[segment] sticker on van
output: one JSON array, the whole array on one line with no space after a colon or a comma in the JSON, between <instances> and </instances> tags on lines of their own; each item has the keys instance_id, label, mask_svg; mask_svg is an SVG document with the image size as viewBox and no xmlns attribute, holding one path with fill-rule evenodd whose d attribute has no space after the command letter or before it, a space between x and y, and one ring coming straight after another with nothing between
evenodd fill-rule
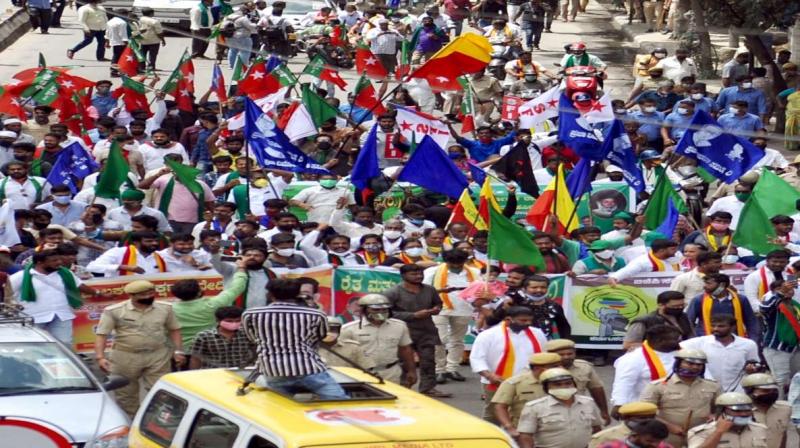
<instances>
[{"instance_id":1,"label":"sticker on van","mask_svg":"<svg viewBox=\"0 0 800 448\"><path fill-rule=\"evenodd\" d=\"M350 408L346 409L328 409L307 411L306 416L313 421L324 424L335 426L353 424L371 426L390 426L405 425L414 423L415 419L402 414L396 410L380 408Z\"/></svg>"}]
</instances>

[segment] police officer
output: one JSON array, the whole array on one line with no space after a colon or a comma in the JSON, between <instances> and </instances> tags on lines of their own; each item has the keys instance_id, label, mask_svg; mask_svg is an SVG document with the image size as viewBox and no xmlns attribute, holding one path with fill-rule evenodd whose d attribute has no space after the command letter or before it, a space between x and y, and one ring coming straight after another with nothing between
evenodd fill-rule
<instances>
[{"instance_id":1,"label":"police officer","mask_svg":"<svg viewBox=\"0 0 800 448\"><path fill-rule=\"evenodd\" d=\"M538 377L544 390L549 395L527 403L523 408L517 429L520 433L519 444L521 448L536 448L585 448L590 441L592 433L598 431L603 423L600 411L592 399L577 394L577 388L572 374L563 368L557 367L545 371Z\"/></svg>"},{"instance_id":2,"label":"police officer","mask_svg":"<svg viewBox=\"0 0 800 448\"><path fill-rule=\"evenodd\" d=\"M547 352L552 352L558 354L561 358L561 366L570 371L576 382L579 393L584 395L589 394L598 406L606 424L610 424L610 417L608 413L608 408L606 396L602 381L597 373L591 363L583 360L576 359L576 350L574 341L567 339L548 340L544 347Z\"/></svg>"},{"instance_id":3,"label":"police officer","mask_svg":"<svg viewBox=\"0 0 800 448\"><path fill-rule=\"evenodd\" d=\"M365 356L358 342L354 340L344 340L338 336L341 331L342 323L337 317L329 316L327 320L328 322L328 332L325 338L321 342L319 353L321 357L328 367L352 367L354 366L332 352L335 352L350 360L365 370L369 370L375 367Z\"/></svg>"},{"instance_id":4,"label":"police officer","mask_svg":"<svg viewBox=\"0 0 800 448\"><path fill-rule=\"evenodd\" d=\"M777 448L785 446L786 431L791 422L792 407L788 401L779 400L779 387L772 375L765 373L756 373L745 376L741 381L741 385L754 404L753 414L756 422L767 426L769 430L767 442L769 448Z\"/></svg>"},{"instance_id":5,"label":"police officer","mask_svg":"<svg viewBox=\"0 0 800 448\"><path fill-rule=\"evenodd\" d=\"M561 358L553 353L536 353L529 357L529 370L523 371L503 381L499 386L491 401L495 415L500 425L515 438L519 435L516 429L520 415L525 404L533 400L546 396L539 379L540 374L550 368L558 367L561 363Z\"/></svg>"},{"instance_id":6,"label":"police officer","mask_svg":"<svg viewBox=\"0 0 800 448\"><path fill-rule=\"evenodd\" d=\"M132 417L137 412L140 394L145 394L161 376L170 372L172 359L180 366L185 361L179 324L169 303L155 302L156 288L150 281L137 280L127 284L123 290L129 296L129 300L105 308L96 329L95 352L97 363L103 371L123 376L130 380L130 384L115 391L115 395L120 407ZM106 359L104 352L108 338L113 330L114 338L110 359ZM144 389L140 391L140 379Z\"/></svg>"},{"instance_id":7,"label":"police officer","mask_svg":"<svg viewBox=\"0 0 800 448\"><path fill-rule=\"evenodd\" d=\"M622 423L602 430L594 434L589 444L589 448L595 448L604 443L619 440L624 440L627 436L633 432L633 427L640 423L652 420L656 417L658 408L654 403L636 401L624 404L618 410L619 415Z\"/></svg>"},{"instance_id":8,"label":"police officer","mask_svg":"<svg viewBox=\"0 0 800 448\"><path fill-rule=\"evenodd\" d=\"M641 401L652 403L659 407L658 418L667 425L670 432L670 436L667 441L674 446L682 446L688 429L706 422L712 411L712 404L721 391L718 383L702 378L705 372L705 367L707 360L705 353L700 350L690 349L681 349L675 353L672 372L666 379L654 381L647 385L641 395Z\"/></svg>"},{"instance_id":9,"label":"police officer","mask_svg":"<svg viewBox=\"0 0 800 448\"><path fill-rule=\"evenodd\" d=\"M390 318L390 312L391 304L385 296L378 294L367 294L359 299L358 303L362 311L362 317L358 320L344 325L341 330L340 339L357 341L367 360L372 365L375 372L388 381L400 383L402 378L402 384L408 387L412 386L417 381L412 342L407 325L402 321ZM403 368L399 367L402 361Z\"/></svg>"},{"instance_id":10,"label":"police officer","mask_svg":"<svg viewBox=\"0 0 800 448\"><path fill-rule=\"evenodd\" d=\"M730 392L719 395L715 401L716 409L716 419L712 422L690 429L688 436L688 448L714 448L718 447L735 448L766 448L768 444L767 427L753 420L753 408L752 401L746 394L735 392Z\"/></svg>"}]
</instances>

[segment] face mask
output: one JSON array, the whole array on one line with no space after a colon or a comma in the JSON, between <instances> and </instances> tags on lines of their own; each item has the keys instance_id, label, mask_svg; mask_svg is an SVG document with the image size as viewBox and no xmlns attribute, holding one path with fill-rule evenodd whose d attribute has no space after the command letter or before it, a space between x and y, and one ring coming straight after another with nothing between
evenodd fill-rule
<instances>
[{"instance_id":1,"label":"face mask","mask_svg":"<svg viewBox=\"0 0 800 448\"><path fill-rule=\"evenodd\" d=\"M778 400L779 396L778 392L776 391L768 394L762 395L751 395L752 400L756 403L759 404L771 406Z\"/></svg>"},{"instance_id":2,"label":"face mask","mask_svg":"<svg viewBox=\"0 0 800 448\"><path fill-rule=\"evenodd\" d=\"M103 216L99 214L95 214L91 216L91 221L96 225L98 225L102 223L104 218L103 217Z\"/></svg>"},{"instance_id":3,"label":"face mask","mask_svg":"<svg viewBox=\"0 0 800 448\"><path fill-rule=\"evenodd\" d=\"M136 300L137 302L138 303L142 305L149 306L153 304L155 299L156 298L149 298L145 299L140 299Z\"/></svg>"},{"instance_id":4,"label":"face mask","mask_svg":"<svg viewBox=\"0 0 800 448\"><path fill-rule=\"evenodd\" d=\"M317 148L321 150L325 151L329 150L332 146L331 142L323 141L317 143Z\"/></svg>"},{"instance_id":5,"label":"face mask","mask_svg":"<svg viewBox=\"0 0 800 448\"><path fill-rule=\"evenodd\" d=\"M527 82L532 83L537 81L537 77L535 76L525 76L524 78L526 83Z\"/></svg>"},{"instance_id":6,"label":"face mask","mask_svg":"<svg viewBox=\"0 0 800 448\"><path fill-rule=\"evenodd\" d=\"M601 259L606 260L610 259L613 256L614 252L613 250L603 250L595 253L596 256Z\"/></svg>"},{"instance_id":7,"label":"face mask","mask_svg":"<svg viewBox=\"0 0 800 448\"><path fill-rule=\"evenodd\" d=\"M285 249L278 249L276 250L276 254L283 257L290 257L295 254L295 249L291 248L287 248Z\"/></svg>"},{"instance_id":8,"label":"face mask","mask_svg":"<svg viewBox=\"0 0 800 448\"><path fill-rule=\"evenodd\" d=\"M726 290L726 288L720 285L721 286L716 287L711 293L711 295L716 296L721 296Z\"/></svg>"},{"instance_id":9,"label":"face mask","mask_svg":"<svg viewBox=\"0 0 800 448\"><path fill-rule=\"evenodd\" d=\"M372 225L373 223L373 221L369 219L357 219L353 221L355 222L355 223L365 227L368 227Z\"/></svg>"},{"instance_id":10,"label":"face mask","mask_svg":"<svg viewBox=\"0 0 800 448\"><path fill-rule=\"evenodd\" d=\"M526 293L525 295L528 300L537 303L545 301L547 298L547 294L535 295Z\"/></svg>"},{"instance_id":11,"label":"face mask","mask_svg":"<svg viewBox=\"0 0 800 448\"><path fill-rule=\"evenodd\" d=\"M168 113L169 116L173 116L174 117L179 116L179 112L181 112L177 109L173 109L175 110L169 110Z\"/></svg>"},{"instance_id":12,"label":"face mask","mask_svg":"<svg viewBox=\"0 0 800 448\"><path fill-rule=\"evenodd\" d=\"M337 184L337 180L335 179L323 179L319 181L320 186L326 189L330 189L335 188Z\"/></svg>"},{"instance_id":13,"label":"face mask","mask_svg":"<svg viewBox=\"0 0 800 448\"><path fill-rule=\"evenodd\" d=\"M734 426L746 426L750 423L752 422L752 417L748 416L734 416L736 417L731 417L728 419L732 422Z\"/></svg>"},{"instance_id":14,"label":"face mask","mask_svg":"<svg viewBox=\"0 0 800 448\"><path fill-rule=\"evenodd\" d=\"M362 246L367 252L376 252L380 250L380 245L376 244L367 244Z\"/></svg>"},{"instance_id":15,"label":"face mask","mask_svg":"<svg viewBox=\"0 0 800 448\"><path fill-rule=\"evenodd\" d=\"M701 93L695 93L690 95L692 99L697 101L702 99L705 96Z\"/></svg>"},{"instance_id":16,"label":"face mask","mask_svg":"<svg viewBox=\"0 0 800 448\"><path fill-rule=\"evenodd\" d=\"M729 229L730 224L726 223L712 222L711 224L710 222L710 226L713 230L720 231L725 231Z\"/></svg>"},{"instance_id":17,"label":"face mask","mask_svg":"<svg viewBox=\"0 0 800 448\"><path fill-rule=\"evenodd\" d=\"M647 113L652 113L656 111L656 107L654 106L647 106L643 108L643 111Z\"/></svg>"},{"instance_id":18,"label":"face mask","mask_svg":"<svg viewBox=\"0 0 800 448\"><path fill-rule=\"evenodd\" d=\"M666 308L664 312L668 315L675 317L679 317L683 314L683 310L681 309L670 308Z\"/></svg>"},{"instance_id":19,"label":"face mask","mask_svg":"<svg viewBox=\"0 0 800 448\"><path fill-rule=\"evenodd\" d=\"M64 205L69 204L71 200L71 196L53 196L53 200L58 204Z\"/></svg>"},{"instance_id":20,"label":"face mask","mask_svg":"<svg viewBox=\"0 0 800 448\"><path fill-rule=\"evenodd\" d=\"M627 110L623 108L619 109L615 109L614 112L615 114L620 115L625 115L627 114Z\"/></svg>"},{"instance_id":21,"label":"face mask","mask_svg":"<svg viewBox=\"0 0 800 448\"><path fill-rule=\"evenodd\" d=\"M220 327L228 331L238 331L241 326L241 322L231 322L221 321L219 324Z\"/></svg>"},{"instance_id":22,"label":"face mask","mask_svg":"<svg viewBox=\"0 0 800 448\"><path fill-rule=\"evenodd\" d=\"M738 114L739 110L738 108L734 107L729 107L729 113L734 114L734 115Z\"/></svg>"},{"instance_id":23,"label":"face mask","mask_svg":"<svg viewBox=\"0 0 800 448\"><path fill-rule=\"evenodd\" d=\"M381 312L377 313L369 313L369 315L370 319L381 322L388 320L389 316L389 312Z\"/></svg>"},{"instance_id":24,"label":"face mask","mask_svg":"<svg viewBox=\"0 0 800 448\"><path fill-rule=\"evenodd\" d=\"M383 234L387 239L392 240L398 239L402 234L402 232L398 230L385 230Z\"/></svg>"},{"instance_id":25,"label":"face mask","mask_svg":"<svg viewBox=\"0 0 800 448\"><path fill-rule=\"evenodd\" d=\"M738 262L739 256L737 255L726 255L722 257L722 263L725 264L734 264Z\"/></svg>"},{"instance_id":26,"label":"face mask","mask_svg":"<svg viewBox=\"0 0 800 448\"><path fill-rule=\"evenodd\" d=\"M263 188L267 186L268 185L268 181L264 178L260 178L253 181L252 180L252 185L257 188Z\"/></svg>"},{"instance_id":27,"label":"face mask","mask_svg":"<svg viewBox=\"0 0 800 448\"><path fill-rule=\"evenodd\" d=\"M123 148L128 151L132 151L138 149L138 145L134 144L126 144L128 145L124 145Z\"/></svg>"},{"instance_id":28,"label":"face mask","mask_svg":"<svg viewBox=\"0 0 800 448\"><path fill-rule=\"evenodd\" d=\"M508 323L508 327L513 333L518 333L524 330L530 326L524 324L510 323L509 325Z\"/></svg>"},{"instance_id":29,"label":"face mask","mask_svg":"<svg viewBox=\"0 0 800 448\"><path fill-rule=\"evenodd\" d=\"M279 225L275 227L279 230L279 231L287 233L290 232L292 232L294 228L292 225Z\"/></svg>"},{"instance_id":30,"label":"face mask","mask_svg":"<svg viewBox=\"0 0 800 448\"><path fill-rule=\"evenodd\" d=\"M753 85L752 82L743 82L741 85L741 87L745 89L749 89L752 88Z\"/></svg>"},{"instance_id":31,"label":"face mask","mask_svg":"<svg viewBox=\"0 0 800 448\"><path fill-rule=\"evenodd\" d=\"M741 202L745 202L749 199L750 195L750 192L746 193L742 192L744 193L735 193L735 197Z\"/></svg>"},{"instance_id":32,"label":"face mask","mask_svg":"<svg viewBox=\"0 0 800 448\"><path fill-rule=\"evenodd\" d=\"M349 249L345 249L345 250L338 252L334 251L330 252L340 257L345 257L351 254L351 252Z\"/></svg>"},{"instance_id":33,"label":"face mask","mask_svg":"<svg viewBox=\"0 0 800 448\"><path fill-rule=\"evenodd\" d=\"M461 153L457 152L450 152L449 154L448 152L448 157L452 160L457 160L462 158L465 156Z\"/></svg>"},{"instance_id":34,"label":"face mask","mask_svg":"<svg viewBox=\"0 0 800 448\"><path fill-rule=\"evenodd\" d=\"M424 219L420 219L408 218L408 221L414 225L416 226L420 226L424 224Z\"/></svg>"},{"instance_id":35,"label":"face mask","mask_svg":"<svg viewBox=\"0 0 800 448\"><path fill-rule=\"evenodd\" d=\"M554 389L547 391L550 395L560 400L569 400L577 393L577 389L573 387L569 387L571 388Z\"/></svg>"},{"instance_id":36,"label":"face mask","mask_svg":"<svg viewBox=\"0 0 800 448\"><path fill-rule=\"evenodd\" d=\"M654 55L653 56L658 59L662 59L666 57L666 54L664 53L654 53Z\"/></svg>"},{"instance_id":37,"label":"face mask","mask_svg":"<svg viewBox=\"0 0 800 448\"><path fill-rule=\"evenodd\" d=\"M699 377L702 373L701 371L697 371L685 368L677 368L675 372L678 375L684 377L690 378L694 378Z\"/></svg>"},{"instance_id":38,"label":"face mask","mask_svg":"<svg viewBox=\"0 0 800 448\"><path fill-rule=\"evenodd\" d=\"M677 110L678 114L683 115L687 115L689 113L688 109L684 108L678 108Z\"/></svg>"},{"instance_id":39,"label":"face mask","mask_svg":"<svg viewBox=\"0 0 800 448\"><path fill-rule=\"evenodd\" d=\"M409 248L405 250L405 252L408 256L413 257L419 257L423 255L425 249L416 247L414 248Z\"/></svg>"}]
</instances>

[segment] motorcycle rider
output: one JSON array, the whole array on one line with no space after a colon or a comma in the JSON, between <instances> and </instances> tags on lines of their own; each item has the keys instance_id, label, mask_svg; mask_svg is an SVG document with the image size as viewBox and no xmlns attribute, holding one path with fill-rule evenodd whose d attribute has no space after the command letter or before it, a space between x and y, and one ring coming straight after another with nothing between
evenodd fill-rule
<instances>
[{"instance_id":1,"label":"motorcycle rider","mask_svg":"<svg viewBox=\"0 0 800 448\"><path fill-rule=\"evenodd\" d=\"M588 53L586 44L583 42L577 42L569 45L569 53L564 55L559 65L564 69L579 66L588 66L593 67L601 73L602 73L604 80L606 76L605 69L606 71L607 66L600 58L595 55Z\"/></svg>"},{"instance_id":2,"label":"motorcycle rider","mask_svg":"<svg viewBox=\"0 0 800 448\"><path fill-rule=\"evenodd\" d=\"M505 71L507 75L513 82L522 80L527 73L534 73L539 78L544 76L550 79L555 79L556 75L546 69L543 65L533 61L531 51L524 51L520 53L519 58L512 60L505 64Z\"/></svg>"},{"instance_id":3,"label":"motorcycle rider","mask_svg":"<svg viewBox=\"0 0 800 448\"><path fill-rule=\"evenodd\" d=\"M506 19L500 18L493 20L491 25L484 28L484 35L493 46L497 45L506 47L514 45L520 45L521 39L519 28L515 25L507 23Z\"/></svg>"},{"instance_id":4,"label":"motorcycle rider","mask_svg":"<svg viewBox=\"0 0 800 448\"><path fill-rule=\"evenodd\" d=\"M523 75L522 79L515 81L512 85L510 91L511 94L528 100L534 98L549 88L550 84L542 81L536 72L532 71L526 71Z\"/></svg>"},{"instance_id":5,"label":"motorcycle rider","mask_svg":"<svg viewBox=\"0 0 800 448\"><path fill-rule=\"evenodd\" d=\"M258 26L260 39L265 50L275 53L286 58L291 57L291 46L289 40L289 34L295 33L289 21L281 16L286 5L285 1L276 1L272 4L271 13L262 15L257 25Z\"/></svg>"}]
</instances>

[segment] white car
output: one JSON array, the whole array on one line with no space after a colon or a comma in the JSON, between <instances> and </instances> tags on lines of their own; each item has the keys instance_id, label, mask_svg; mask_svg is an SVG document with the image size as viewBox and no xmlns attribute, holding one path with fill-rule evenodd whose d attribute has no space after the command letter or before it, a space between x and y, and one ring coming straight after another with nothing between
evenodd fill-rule
<instances>
[{"instance_id":1,"label":"white car","mask_svg":"<svg viewBox=\"0 0 800 448\"><path fill-rule=\"evenodd\" d=\"M128 380L114 375L102 384L75 354L48 333L33 326L31 319L0 304L0 417L0 447L58 447L67 446L91 448L120 448L128 446L129 418L109 395L108 391L128 385Z\"/></svg>"}]
</instances>

